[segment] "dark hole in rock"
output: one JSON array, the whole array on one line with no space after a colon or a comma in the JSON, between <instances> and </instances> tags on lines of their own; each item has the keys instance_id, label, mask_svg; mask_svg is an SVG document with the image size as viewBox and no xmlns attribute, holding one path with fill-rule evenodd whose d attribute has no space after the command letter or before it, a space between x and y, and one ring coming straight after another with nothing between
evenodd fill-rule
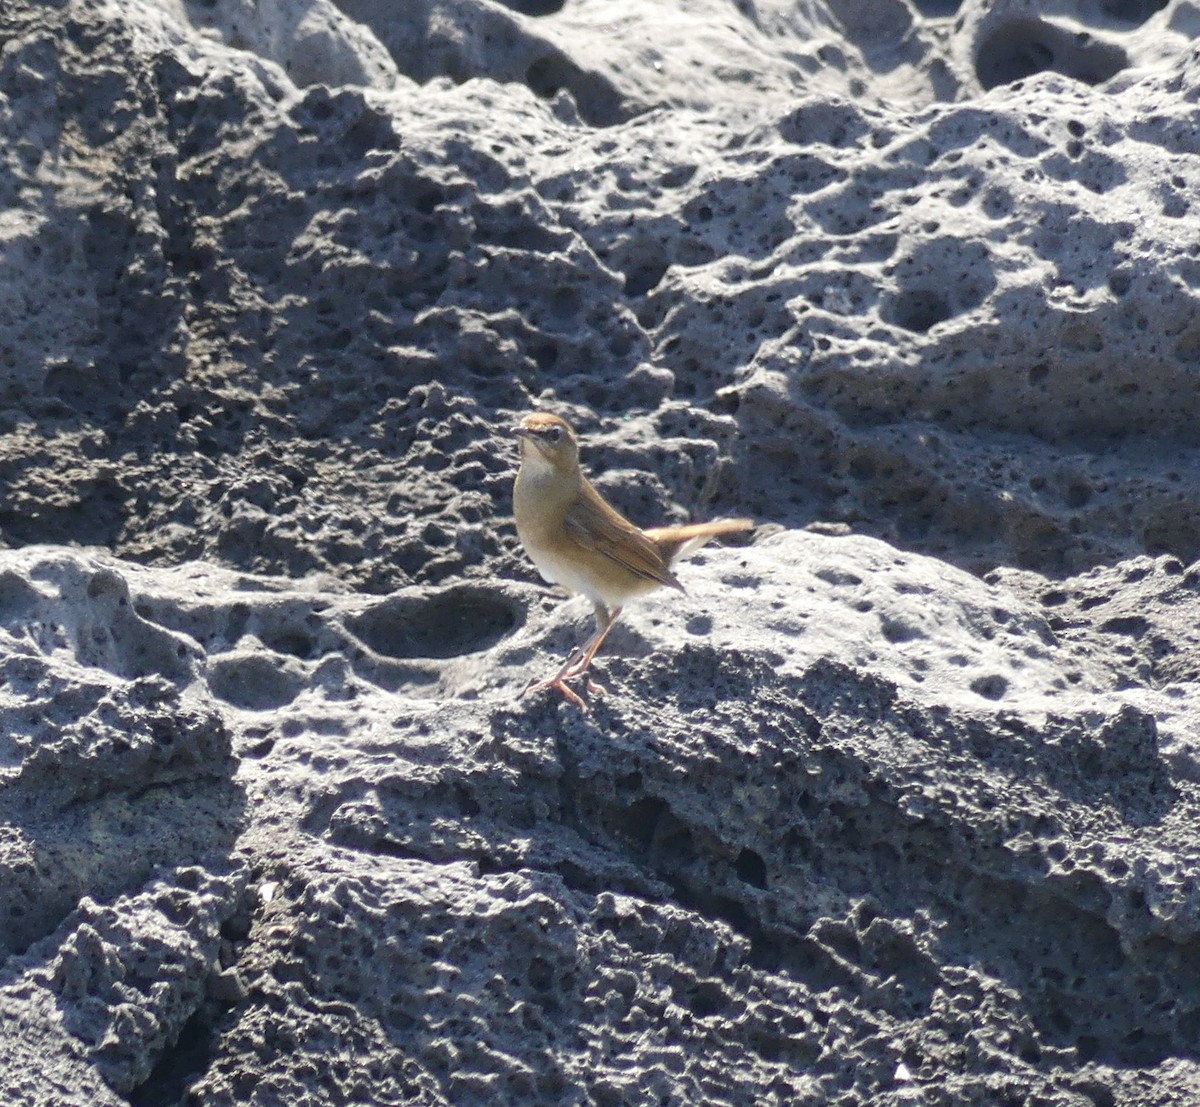
<instances>
[{"instance_id":1,"label":"dark hole in rock","mask_svg":"<svg viewBox=\"0 0 1200 1107\"><path fill-rule=\"evenodd\" d=\"M728 1007L729 1000L719 982L713 981L703 981L696 986L687 998L688 1005L695 1015L702 1018L720 1014Z\"/></svg>"},{"instance_id":2,"label":"dark hole in rock","mask_svg":"<svg viewBox=\"0 0 1200 1107\"><path fill-rule=\"evenodd\" d=\"M559 352L556 344L546 342L535 344L531 349L532 356L539 369L544 372L552 369L558 361Z\"/></svg>"},{"instance_id":3,"label":"dark hole in rock","mask_svg":"<svg viewBox=\"0 0 1200 1107\"><path fill-rule=\"evenodd\" d=\"M342 138L343 147L354 158L363 158L370 150L393 151L399 149L400 140L387 116L373 111L365 111L358 121L346 131Z\"/></svg>"},{"instance_id":4,"label":"dark hole in rock","mask_svg":"<svg viewBox=\"0 0 1200 1107\"><path fill-rule=\"evenodd\" d=\"M626 834L643 848L649 848L653 842L658 825L668 806L662 799L655 797L647 797L634 803L627 809L621 825Z\"/></svg>"},{"instance_id":5,"label":"dark hole in rock","mask_svg":"<svg viewBox=\"0 0 1200 1107\"><path fill-rule=\"evenodd\" d=\"M349 621L349 629L376 653L395 659L448 658L486 650L502 638L518 623L517 611L510 601L492 591L461 585L432 596L398 595L386 600Z\"/></svg>"},{"instance_id":6,"label":"dark hole in rock","mask_svg":"<svg viewBox=\"0 0 1200 1107\"><path fill-rule=\"evenodd\" d=\"M551 314L559 320L569 320L579 313L581 306L581 298L578 290L571 288L559 288L549 296L549 306Z\"/></svg>"},{"instance_id":7,"label":"dark hole in rock","mask_svg":"<svg viewBox=\"0 0 1200 1107\"><path fill-rule=\"evenodd\" d=\"M300 678L282 668L277 657L265 654L244 654L220 659L213 663L210 672L210 686L213 694L231 705L248 710L269 710L290 703L300 691Z\"/></svg>"},{"instance_id":8,"label":"dark hole in rock","mask_svg":"<svg viewBox=\"0 0 1200 1107\"><path fill-rule=\"evenodd\" d=\"M284 627L271 632L263 632L262 641L269 649L303 659L311 659L316 656L317 648L314 638L305 630L293 627Z\"/></svg>"},{"instance_id":9,"label":"dark hole in rock","mask_svg":"<svg viewBox=\"0 0 1200 1107\"><path fill-rule=\"evenodd\" d=\"M565 0L501 0L504 6L525 16L536 17L556 14L564 7Z\"/></svg>"},{"instance_id":10,"label":"dark hole in rock","mask_svg":"<svg viewBox=\"0 0 1200 1107\"><path fill-rule=\"evenodd\" d=\"M1150 625L1147 619L1139 615L1131 615L1111 618L1101 623L1099 629L1104 633L1128 635L1135 638L1140 638L1146 632Z\"/></svg>"},{"instance_id":11,"label":"dark hole in rock","mask_svg":"<svg viewBox=\"0 0 1200 1107\"><path fill-rule=\"evenodd\" d=\"M554 973L552 968L546 960L539 956L534 956L530 961L528 977L530 985L536 992L548 992L554 984Z\"/></svg>"},{"instance_id":12,"label":"dark hole in rock","mask_svg":"<svg viewBox=\"0 0 1200 1107\"><path fill-rule=\"evenodd\" d=\"M1017 19L997 28L981 43L976 58L976 76L985 89L1014 82L1043 71L1052 70L1093 85L1106 81L1130 64L1128 57L1121 47L1072 32L1040 19Z\"/></svg>"},{"instance_id":13,"label":"dark hole in rock","mask_svg":"<svg viewBox=\"0 0 1200 1107\"><path fill-rule=\"evenodd\" d=\"M938 323L947 319L952 315L950 307L945 298L932 290L922 289L915 289L898 293L892 302L891 309L887 314L890 321L903 328L918 333L926 332Z\"/></svg>"},{"instance_id":14,"label":"dark hole in rock","mask_svg":"<svg viewBox=\"0 0 1200 1107\"><path fill-rule=\"evenodd\" d=\"M1008 680L999 674L993 674L986 676L980 677L971 682L969 689L982 697L991 700L999 700L1006 694L1008 686Z\"/></svg>"},{"instance_id":15,"label":"dark hole in rock","mask_svg":"<svg viewBox=\"0 0 1200 1107\"><path fill-rule=\"evenodd\" d=\"M23 620L28 621L32 616L32 612L39 597L36 589L13 570L7 570L0 574L0 620L11 621Z\"/></svg>"},{"instance_id":16,"label":"dark hole in rock","mask_svg":"<svg viewBox=\"0 0 1200 1107\"><path fill-rule=\"evenodd\" d=\"M113 571L105 569L96 572L89 580L86 591L88 598L94 599L109 595L120 596L127 594L127 587L123 579Z\"/></svg>"},{"instance_id":17,"label":"dark hole in rock","mask_svg":"<svg viewBox=\"0 0 1200 1107\"><path fill-rule=\"evenodd\" d=\"M1119 21L1135 25L1145 22L1149 17L1167 6L1168 0L1102 0L1101 9L1104 13Z\"/></svg>"},{"instance_id":18,"label":"dark hole in rock","mask_svg":"<svg viewBox=\"0 0 1200 1107\"><path fill-rule=\"evenodd\" d=\"M629 114L618 91L604 78L583 71L565 56L552 54L537 59L528 66L525 76L526 85L540 98L550 99L563 88L575 98L580 117L591 126L611 126L623 121Z\"/></svg>"},{"instance_id":19,"label":"dark hole in rock","mask_svg":"<svg viewBox=\"0 0 1200 1107\"><path fill-rule=\"evenodd\" d=\"M169 722L165 720L157 720L152 723L150 728L152 736L155 742L160 745L168 745L172 744L177 736Z\"/></svg>"},{"instance_id":20,"label":"dark hole in rock","mask_svg":"<svg viewBox=\"0 0 1200 1107\"><path fill-rule=\"evenodd\" d=\"M689 827L675 816L666 802L658 797L645 797L626 808L615 829L619 833L641 850L650 864L663 872L677 872L690 866L696 859L697 849Z\"/></svg>"},{"instance_id":21,"label":"dark hole in rock","mask_svg":"<svg viewBox=\"0 0 1200 1107\"><path fill-rule=\"evenodd\" d=\"M531 63L526 72L526 83L535 94L544 99L550 98L565 85L569 84L570 66L557 57L542 57Z\"/></svg>"},{"instance_id":22,"label":"dark hole in rock","mask_svg":"<svg viewBox=\"0 0 1200 1107\"><path fill-rule=\"evenodd\" d=\"M926 18L941 18L951 16L957 13L960 5L959 0L914 0L914 6L920 14Z\"/></svg>"},{"instance_id":23,"label":"dark hole in rock","mask_svg":"<svg viewBox=\"0 0 1200 1107\"><path fill-rule=\"evenodd\" d=\"M644 262L625 273L625 293L632 297L639 297L645 295L659 284L667 268L667 263L660 259L655 259Z\"/></svg>"},{"instance_id":24,"label":"dark hole in rock","mask_svg":"<svg viewBox=\"0 0 1200 1107\"><path fill-rule=\"evenodd\" d=\"M915 626L903 619L898 619L886 616L881 616L881 629L884 637L889 643L897 644L925 637L924 633L919 626Z\"/></svg>"},{"instance_id":25,"label":"dark hole in rock","mask_svg":"<svg viewBox=\"0 0 1200 1107\"><path fill-rule=\"evenodd\" d=\"M129 1092L130 1107L160 1107L181 1102L190 1083L209 1066L213 1045L213 1027L210 1014L197 1012L185 1023L174 1045L163 1052L146 1080Z\"/></svg>"},{"instance_id":26,"label":"dark hole in rock","mask_svg":"<svg viewBox=\"0 0 1200 1107\"><path fill-rule=\"evenodd\" d=\"M735 870L738 877L744 882L758 888L763 889L767 888L767 872L764 860L758 853L747 848L743 848L736 859Z\"/></svg>"},{"instance_id":27,"label":"dark hole in rock","mask_svg":"<svg viewBox=\"0 0 1200 1107\"><path fill-rule=\"evenodd\" d=\"M455 801L460 811L465 817L470 818L477 816L482 808L467 786L461 782L454 785L453 792Z\"/></svg>"},{"instance_id":28,"label":"dark hole in rock","mask_svg":"<svg viewBox=\"0 0 1200 1107\"><path fill-rule=\"evenodd\" d=\"M1069 508L1076 509L1084 507L1091 499L1091 489L1083 483L1076 482L1068 485L1064 493L1064 501Z\"/></svg>"}]
</instances>

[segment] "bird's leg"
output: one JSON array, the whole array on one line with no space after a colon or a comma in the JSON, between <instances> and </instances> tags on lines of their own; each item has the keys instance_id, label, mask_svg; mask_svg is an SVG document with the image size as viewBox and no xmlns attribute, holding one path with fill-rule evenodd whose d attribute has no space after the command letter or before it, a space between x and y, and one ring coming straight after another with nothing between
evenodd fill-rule
<instances>
[{"instance_id":1,"label":"bird's leg","mask_svg":"<svg viewBox=\"0 0 1200 1107\"><path fill-rule=\"evenodd\" d=\"M598 628L594 635L575 652L580 654L579 660L572 662L570 658L559 674L559 679L566 680L582 675L590 666L595 655L598 651L620 615L622 608L616 606L610 614L603 606L596 604L596 616Z\"/></svg>"},{"instance_id":2,"label":"bird's leg","mask_svg":"<svg viewBox=\"0 0 1200 1107\"><path fill-rule=\"evenodd\" d=\"M555 676L528 686L522 694L539 691L549 688L556 688L570 701L586 710L585 702L564 682L584 674L621 613L621 608L616 606L610 614L602 605L595 604L598 630L581 646L572 651L567 660ZM602 687L589 680L588 691L603 691Z\"/></svg>"},{"instance_id":3,"label":"bird's leg","mask_svg":"<svg viewBox=\"0 0 1200 1107\"><path fill-rule=\"evenodd\" d=\"M591 647L595 637L595 634L579 645L575 646L568 655L563 667L563 671L570 669L572 664L582 659L587 650ZM596 631L600 632L610 623L609 610L602 604L594 601L593 605Z\"/></svg>"}]
</instances>

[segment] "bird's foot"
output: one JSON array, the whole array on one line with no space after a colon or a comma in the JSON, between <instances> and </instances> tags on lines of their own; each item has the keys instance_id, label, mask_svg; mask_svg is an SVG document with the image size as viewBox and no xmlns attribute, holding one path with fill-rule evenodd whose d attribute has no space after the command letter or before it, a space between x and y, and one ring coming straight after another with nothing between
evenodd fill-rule
<instances>
[{"instance_id":1,"label":"bird's foot","mask_svg":"<svg viewBox=\"0 0 1200 1107\"><path fill-rule=\"evenodd\" d=\"M586 702L565 682L570 674L560 673L551 678L535 682L531 681L520 694L518 698L522 698L528 694L535 693L553 688L557 690L570 702L576 705L586 714L589 710ZM592 682L589 681L588 690L590 694L592 690Z\"/></svg>"},{"instance_id":2,"label":"bird's foot","mask_svg":"<svg viewBox=\"0 0 1200 1107\"><path fill-rule=\"evenodd\" d=\"M585 701L567 682L582 676L589 671L593 660L576 651L568 657L567 661L553 677L535 682L531 680L521 693L519 697L553 688L557 690L569 701L587 713L589 709ZM589 696L605 696L608 690L589 675L584 687Z\"/></svg>"}]
</instances>

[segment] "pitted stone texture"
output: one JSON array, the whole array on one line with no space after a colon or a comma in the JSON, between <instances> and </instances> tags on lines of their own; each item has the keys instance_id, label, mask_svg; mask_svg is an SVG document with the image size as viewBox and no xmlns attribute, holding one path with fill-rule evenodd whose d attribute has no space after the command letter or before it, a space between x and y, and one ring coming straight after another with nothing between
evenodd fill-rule
<instances>
[{"instance_id":1,"label":"pitted stone texture","mask_svg":"<svg viewBox=\"0 0 1200 1107\"><path fill-rule=\"evenodd\" d=\"M210 909L232 915L230 887L210 878L210 869L227 868L245 805L235 782L231 730L200 687L203 653L196 643L138 614L129 585L130 570L103 556L36 548L0 557L0 723L0 952L5 958L0 990L5 1026L1 1082L6 1103L111 1103L108 1087L125 1093L143 1082L208 992L217 926Z\"/></svg>"},{"instance_id":2,"label":"pitted stone texture","mask_svg":"<svg viewBox=\"0 0 1200 1107\"><path fill-rule=\"evenodd\" d=\"M522 84L566 114L600 127L612 126L658 107L691 108L734 116L755 114L761 102L791 95L798 86L851 96L869 86L875 93L919 100L952 97L959 83L936 41L905 4L891 0L870 6L833 2L800 6L772 2L744 5L708 0L685 5L624 3L620 0L521 0L505 4L421 0L400 11L379 0L342 0L340 7L367 26L390 51L398 70L421 83L441 77L460 82L477 77Z\"/></svg>"},{"instance_id":3,"label":"pitted stone texture","mask_svg":"<svg viewBox=\"0 0 1200 1107\"><path fill-rule=\"evenodd\" d=\"M1121 81L1127 69L1170 61L1188 46L1187 38L1194 33L1195 5L1182 3L1169 13L1164 0L1082 0L1053 0L1049 3L1034 3L1029 0L1001 0L992 4L968 0L959 9L953 46L956 56L974 76L978 86L985 89L1021 80L1042 72L1056 72L1093 87Z\"/></svg>"},{"instance_id":4,"label":"pitted stone texture","mask_svg":"<svg viewBox=\"0 0 1200 1107\"><path fill-rule=\"evenodd\" d=\"M1133 554L1200 555L1200 512L1193 450L1196 275L1184 226L1200 186L1190 167L1197 60L1181 43L1188 3L1120 33L1157 44L1157 69L1130 68L1096 88L1046 67L1023 82L952 103L819 92L819 82L769 96L729 74L727 102L657 110L602 129L583 125L562 95L548 104L527 84L398 85L384 90L294 81L270 58L205 37L180 5L99 9L82 1L10 13L0 75L6 177L0 300L7 409L0 416L0 532L8 543L98 541L144 561L207 557L253 572L330 572L368 592L497 572L533 579L511 533L493 524L509 510L510 420L537 401L560 405L590 435L588 457L639 523L737 510L792 524L835 519L974 569L1009 563L1060 575ZM853 5L800 15L762 8L754 36L816 43L814 27L844 34L873 75L902 72L860 37L912 25L901 47L931 74L945 35L971 37L975 23L931 31L898 4L874 22ZM515 51L552 27L586 70L578 44L596 9L572 6L557 14L463 7L453 18L513 25ZM256 14L286 48L287 9ZM635 80L661 81L647 52ZM229 22L236 8L219 4L210 19ZM670 16L703 25L701 8Z\"/></svg>"},{"instance_id":5,"label":"pitted stone texture","mask_svg":"<svg viewBox=\"0 0 1200 1107\"><path fill-rule=\"evenodd\" d=\"M631 606L599 668L610 690L586 717L553 697L514 698L526 680L566 651L588 612L568 603L547 618L534 589L412 588L387 599L208 567L146 569L96 553L34 550L4 555L10 636L75 690L56 699L66 734L96 727L104 697L136 699L149 678L117 675L61 628L72 609L93 620L86 581L159 636L189 645L185 692L159 676L157 709L187 719L185 700L224 720L241 761L235 790L218 745L191 771L95 744L95 787L24 772L5 791L12 918L26 923L0 1002L19 1005L31 1029L2 1047L15 1066L37 1040L78 1100L96 1075L137 1102L254 1103L615 1103L644 1100L871 1104L991 1102L1006 1094L1066 1107L1120 1094L1153 1071L1167 1103L1198 1087L1189 1061L1196 992L1188 952L1200 927L1195 829L1200 819L1190 682L1161 688L1149 660L1126 665L1106 607L1122 579L1139 589L1161 665L1175 656L1185 674L1194 620L1188 574L1166 559L1131 563L1109 591L1098 573L1065 582L1061 604L1029 573L998 574L990 583L870 539L784 532L744 549L707 550L679 570L690 592ZM65 879L85 825L94 857L82 902ZM45 989L67 1004L61 1023L46 1022ZM273 704L281 668L295 693Z\"/></svg>"},{"instance_id":6,"label":"pitted stone texture","mask_svg":"<svg viewBox=\"0 0 1200 1107\"><path fill-rule=\"evenodd\" d=\"M181 37L194 38L196 33L217 38L229 47L277 64L298 87L316 84L367 86L391 90L400 79L393 58L363 22L348 18L340 6L331 0L295 4L282 0L248 4L235 0L166 0L161 5L185 30Z\"/></svg>"},{"instance_id":7,"label":"pitted stone texture","mask_svg":"<svg viewBox=\"0 0 1200 1107\"><path fill-rule=\"evenodd\" d=\"M886 537L974 566L1007 561L1048 572L1071 572L1119 554L1172 552L1188 562L1200 552L1190 433L1196 414L1184 397L1191 396L1193 287L1173 274L1191 271L1186 239L1167 230L1188 207L1189 176L1174 132L1190 109L1171 105L1147 119L1142 105L1173 78L1148 77L1115 95L1100 97L1051 74L973 104L882 118L876 107L844 108L838 146L763 149L749 187L713 172L694 178L673 203L689 221L720 235L708 258L666 268L678 248L659 244L663 273L639 315L655 339L655 361L672 370L687 396L716 397L716 408L735 415L741 434L732 454L743 504L768 517L791 511L875 526L887 518ZM723 368L738 365L732 387Z\"/></svg>"},{"instance_id":8,"label":"pitted stone texture","mask_svg":"<svg viewBox=\"0 0 1200 1107\"><path fill-rule=\"evenodd\" d=\"M63 1028L84 1044L108 1086L125 1093L143 1083L163 1050L177 1041L184 1026L203 1002L211 973L218 971L222 923L234 913L239 892L234 881L215 879L201 869L176 870L138 896L119 899L109 908L85 899L56 938L57 952L44 969L29 974L36 985L52 991L63 1013Z\"/></svg>"},{"instance_id":9,"label":"pitted stone texture","mask_svg":"<svg viewBox=\"0 0 1200 1107\"><path fill-rule=\"evenodd\" d=\"M1196 202L1197 5L995 2L925 19L907 4L417 4L17 2L0 5L0 529L7 551L0 560L0 916L4 939L0 1071L7 1103L141 1103L692 1103L1171 1105L1196 1101L1197 729L1194 560L1200 549L1195 443L1196 267L1187 230ZM631 607L602 658L593 714L518 690L562 661L589 618L539 585L508 524L512 417L541 402L577 421L596 483L639 523L750 512L784 534L680 568L689 590ZM98 543L143 564L67 548Z\"/></svg>"},{"instance_id":10,"label":"pitted stone texture","mask_svg":"<svg viewBox=\"0 0 1200 1107\"><path fill-rule=\"evenodd\" d=\"M314 732L283 734L261 765L268 794L300 799L302 824L332 851L285 877L239 972L268 998L240 1009L218 1060L193 1090L201 1102L232 1103L252 1072L267 1073L264 1092L305 1103L354 1094L368 1077L379 1082L379 1102L616 1102L663 1096L719 1102L903 1102L907 1083L935 1103L986 1102L1005 1088L1055 1104L1086 1104L1074 1084L1116 1087L1110 1067L1155 1066L1183 1051L1193 990L1185 957L1200 917L1191 870L1200 792L1171 773L1150 718L1133 708L1052 716L1033 726L1011 714L924 707L887 679L821 660L789 676L755 648L735 651L692 642L636 663L609 660L621 692L597 703L590 720L552 700L529 704L395 705L331 742ZM354 1063L317 1072L316 1051L341 1041ZM258 1046L283 1036L294 1045L285 1052Z\"/></svg>"},{"instance_id":11,"label":"pitted stone texture","mask_svg":"<svg viewBox=\"0 0 1200 1107\"><path fill-rule=\"evenodd\" d=\"M56 933L6 962L0 992L5 1031L0 1044L0 1062L6 1101L15 1105L129 1102L112 1092L127 1094L144 1083L164 1049L176 1042L189 1019L208 1001L212 978L221 971L222 926L234 915L241 889L236 879L218 878L199 868L166 871L142 892L102 905L85 896Z\"/></svg>"}]
</instances>

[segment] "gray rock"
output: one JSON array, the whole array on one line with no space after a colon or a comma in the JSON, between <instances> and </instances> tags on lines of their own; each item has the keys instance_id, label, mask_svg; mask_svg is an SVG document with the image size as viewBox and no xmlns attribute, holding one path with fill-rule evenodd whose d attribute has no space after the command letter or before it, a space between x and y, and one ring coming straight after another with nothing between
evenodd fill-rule
<instances>
[{"instance_id":1,"label":"gray rock","mask_svg":"<svg viewBox=\"0 0 1200 1107\"><path fill-rule=\"evenodd\" d=\"M1196 420L1197 5L1002 2L448 3L16 0L0 9L0 1087L4 1104L1026 1104L1189 1104L1197 1099L1200 588ZM763 523L752 544L705 550L679 569L687 589L630 607L600 659L590 715L548 696L519 696L586 634L591 609L542 586L509 525L513 417L539 403L576 421L597 486L638 523L751 513Z\"/></svg>"}]
</instances>

